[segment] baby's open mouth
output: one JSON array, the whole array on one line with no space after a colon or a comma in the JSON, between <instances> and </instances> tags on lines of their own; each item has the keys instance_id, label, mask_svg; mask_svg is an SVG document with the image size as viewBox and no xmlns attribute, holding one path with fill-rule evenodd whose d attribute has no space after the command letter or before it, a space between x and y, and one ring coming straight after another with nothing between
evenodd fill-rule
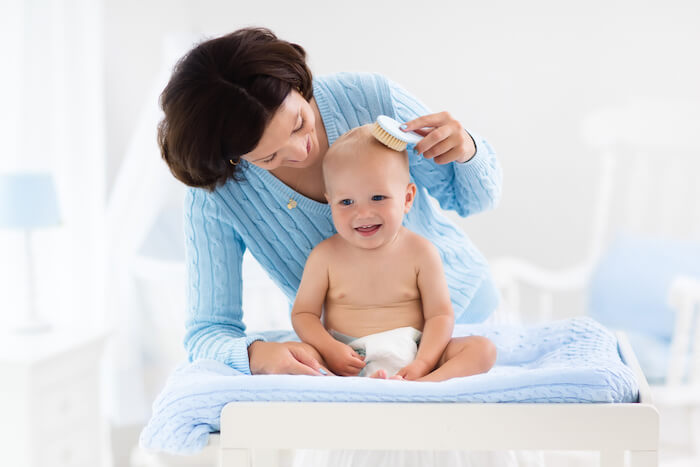
<instances>
[{"instance_id":1,"label":"baby's open mouth","mask_svg":"<svg viewBox=\"0 0 700 467\"><path fill-rule=\"evenodd\" d=\"M381 226L381 224L373 224L371 225L365 225L355 228L355 230L359 232L361 235L365 236L369 236L373 234L377 231L378 231Z\"/></svg>"}]
</instances>

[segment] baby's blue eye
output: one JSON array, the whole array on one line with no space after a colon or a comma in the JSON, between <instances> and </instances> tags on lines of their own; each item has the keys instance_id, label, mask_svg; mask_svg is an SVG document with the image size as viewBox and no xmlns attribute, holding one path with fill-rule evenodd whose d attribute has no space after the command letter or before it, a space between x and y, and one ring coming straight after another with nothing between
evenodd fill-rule
<instances>
[{"instance_id":1,"label":"baby's blue eye","mask_svg":"<svg viewBox=\"0 0 700 467\"><path fill-rule=\"evenodd\" d=\"M385 199L386 197L383 195L374 195L372 198L373 201L381 201Z\"/></svg>"},{"instance_id":2,"label":"baby's blue eye","mask_svg":"<svg viewBox=\"0 0 700 467\"><path fill-rule=\"evenodd\" d=\"M344 199L340 201L341 204L347 206L351 205L355 202L353 200L349 199Z\"/></svg>"}]
</instances>

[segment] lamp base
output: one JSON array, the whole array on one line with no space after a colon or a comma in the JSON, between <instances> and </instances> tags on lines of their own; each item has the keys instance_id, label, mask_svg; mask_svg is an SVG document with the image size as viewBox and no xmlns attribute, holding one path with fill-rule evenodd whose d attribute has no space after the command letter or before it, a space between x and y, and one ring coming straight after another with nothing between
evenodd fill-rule
<instances>
[{"instance_id":1,"label":"lamp base","mask_svg":"<svg viewBox=\"0 0 700 467\"><path fill-rule=\"evenodd\" d=\"M18 334L34 334L47 332L52 329L52 325L48 322L37 319L31 319L16 323L12 323L11 328L13 333Z\"/></svg>"}]
</instances>

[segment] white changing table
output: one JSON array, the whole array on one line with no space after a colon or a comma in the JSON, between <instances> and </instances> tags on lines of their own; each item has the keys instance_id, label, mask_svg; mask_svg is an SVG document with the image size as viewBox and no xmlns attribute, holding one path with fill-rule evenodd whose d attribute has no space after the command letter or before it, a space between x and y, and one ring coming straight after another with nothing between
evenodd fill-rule
<instances>
[{"instance_id":1,"label":"white changing table","mask_svg":"<svg viewBox=\"0 0 700 467\"><path fill-rule=\"evenodd\" d=\"M652 403L648 385L624 334L617 333L620 353L625 362L634 372L639 382L639 403L600 403L602 404L560 403L533 404L517 403L331 403L265 402L231 402L222 411L220 436L212 438L211 443L218 443L220 467L248 467L252 465L252 449L256 459L265 460L265 467L276 464L274 451L287 449L468 450L552 450L599 451L602 467L621 467L626 465L626 451L631 467L650 467L658 465L659 415ZM342 424L331 421L343 420Z\"/></svg>"}]
</instances>

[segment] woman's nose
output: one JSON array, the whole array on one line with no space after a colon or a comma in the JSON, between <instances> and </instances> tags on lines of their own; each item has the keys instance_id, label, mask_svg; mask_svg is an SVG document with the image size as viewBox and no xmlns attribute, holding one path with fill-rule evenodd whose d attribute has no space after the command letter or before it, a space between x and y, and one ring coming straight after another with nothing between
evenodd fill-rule
<instances>
[{"instance_id":1,"label":"woman's nose","mask_svg":"<svg viewBox=\"0 0 700 467\"><path fill-rule=\"evenodd\" d=\"M297 142L291 146L288 157L288 161L293 162L300 162L305 161L308 155L306 148L306 138L301 143Z\"/></svg>"}]
</instances>

